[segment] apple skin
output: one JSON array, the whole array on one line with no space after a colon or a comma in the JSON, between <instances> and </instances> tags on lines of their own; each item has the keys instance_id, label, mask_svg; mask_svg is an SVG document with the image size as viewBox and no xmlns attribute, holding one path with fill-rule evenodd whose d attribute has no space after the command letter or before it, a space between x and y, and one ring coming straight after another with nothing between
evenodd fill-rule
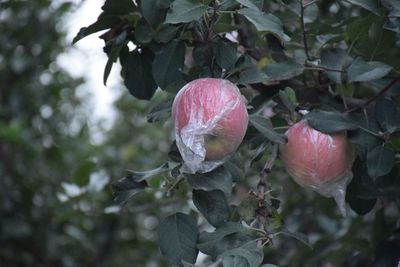
<instances>
[{"instance_id":1,"label":"apple skin","mask_svg":"<svg viewBox=\"0 0 400 267\"><path fill-rule=\"evenodd\" d=\"M331 134L324 134L310 127L306 121L303 120L290 127L286 134L289 141L285 144L280 146L280 157L284 164L287 171L298 184L304 187L313 189L317 191L328 184L333 184L347 175L350 170L353 160L353 150L347 139L345 132L339 132Z\"/></svg>"},{"instance_id":2,"label":"apple skin","mask_svg":"<svg viewBox=\"0 0 400 267\"><path fill-rule=\"evenodd\" d=\"M194 80L184 86L178 93L174 100L172 108L172 115L175 126L175 133L178 147L185 161L190 158L187 154L194 154L200 157L204 161L217 161L222 160L231 154L238 148L242 141L246 132L248 124L248 115L245 104L244 99L235 85L228 80L212 78L203 78Z\"/></svg>"}]
</instances>

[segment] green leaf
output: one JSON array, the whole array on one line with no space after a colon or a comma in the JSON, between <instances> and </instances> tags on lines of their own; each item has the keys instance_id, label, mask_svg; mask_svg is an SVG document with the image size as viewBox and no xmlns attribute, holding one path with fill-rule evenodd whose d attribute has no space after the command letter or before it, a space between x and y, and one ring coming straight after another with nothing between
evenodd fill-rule
<instances>
[{"instance_id":1,"label":"green leaf","mask_svg":"<svg viewBox=\"0 0 400 267\"><path fill-rule=\"evenodd\" d=\"M239 80L236 82L239 84L252 84L256 83L265 82L268 78L268 76L261 70L255 65L253 66L249 66L243 67L239 74Z\"/></svg>"},{"instance_id":2,"label":"green leaf","mask_svg":"<svg viewBox=\"0 0 400 267\"><path fill-rule=\"evenodd\" d=\"M166 17L165 23L169 23L173 24L178 23L185 23L200 19L207 9L207 6L195 0L175 0L170 7L170 9Z\"/></svg>"},{"instance_id":3,"label":"green leaf","mask_svg":"<svg viewBox=\"0 0 400 267\"><path fill-rule=\"evenodd\" d=\"M136 50L129 53L121 72L122 76L124 79L124 83L127 88L132 95L139 99L144 99L149 100L153 95L157 89L157 85L153 78L152 72L152 68L153 56L152 52L148 50L143 50L140 52Z\"/></svg>"},{"instance_id":4,"label":"green leaf","mask_svg":"<svg viewBox=\"0 0 400 267\"><path fill-rule=\"evenodd\" d=\"M155 34L154 35L154 39L158 42L163 43L171 41L173 39L180 28L180 26L178 26L167 24L162 24L157 30Z\"/></svg>"},{"instance_id":5,"label":"green leaf","mask_svg":"<svg viewBox=\"0 0 400 267\"><path fill-rule=\"evenodd\" d=\"M273 128L273 126L270 120L260 115L256 114L254 115L250 115L249 118L250 123L261 133L269 140L272 142L280 144L284 144L287 142L285 136L276 132Z\"/></svg>"},{"instance_id":6,"label":"green leaf","mask_svg":"<svg viewBox=\"0 0 400 267\"><path fill-rule=\"evenodd\" d=\"M117 54L112 52L108 58L104 71L103 76L103 84L106 85L107 81L108 78L111 71L113 65L118 57L119 56L114 54Z\"/></svg>"},{"instance_id":7,"label":"green leaf","mask_svg":"<svg viewBox=\"0 0 400 267\"><path fill-rule=\"evenodd\" d=\"M215 43L211 43L209 42L207 43L201 43L195 46L192 52L193 58L195 62L195 64L199 66L208 67L213 64L213 62L215 58L214 51Z\"/></svg>"},{"instance_id":8,"label":"green leaf","mask_svg":"<svg viewBox=\"0 0 400 267\"><path fill-rule=\"evenodd\" d=\"M375 115L377 120L383 129L389 132L389 133L393 133L395 131L400 128L400 112L395 102L391 100L387 99L380 99L376 101L375 110Z\"/></svg>"},{"instance_id":9,"label":"green leaf","mask_svg":"<svg viewBox=\"0 0 400 267\"><path fill-rule=\"evenodd\" d=\"M212 31L217 34L222 33L233 32L231 31L237 30L238 26L233 24L232 21L233 19L231 15L226 13L222 13L217 21L212 26ZM219 9L222 10L224 9L220 6Z\"/></svg>"},{"instance_id":10,"label":"green leaf","mask_svg":"<svg viewBox=\"0 0 400 267\"><path fill-rule=\"evenodd\" d=\"M347 55L346 51L342 49L330 49L328 50L323 50L321 53L321 65L328 68L333 69L339 70L339 71L343 69L346 63ZM327 71L326 73L328 77L328 78L337 83L341 84L342 82L342 74L341 72L331 71Z\"/></svg>"},{"instance_id":11,"label":"green leaf","mask_svg":"<svg viewBox=\"0 0 400 267\"><path fill-rule=\"evenodd\" d=\"M288 87L287 86L284 90L280 90L279 93L279 97L283 104L290 112L290 113L294 113L297 105L297 100L295 92L292 88Z\"/></svg>"},{"instance_id":12,"label":"green leaf","mask_svg":"<svg viewBox=\"0 0 400 267\"><path fill-rule=\"evenodd\" d=\"M148 114L147 115L147 121L150 123L159 122L168 118L169 118L171 111L173 101L172 99L164 102L161 102L152 107Z\"/></svg>"},{"instance_id":13,"label":"green leaf","mask_svg":"<svg viewBox=\"0 0 400 267\"><path fill-rule=\"evenodd\" d=\"M232 190L232 177L230 173L222 166L212 171L207 173L195 174L184 174L190 186L194 189L209 191L215 190L215 189L223 191L226 195L230 195Z\"/></svg>"},{"instance_id":14,"label":"green leaf","mask_svg":"<svg viewBox=\"0 0 400 267\"><path fill-rule=\"evenodd\" d=\"M236 2L237 2L248 8L253 9L260 11L260 10L259 6L257 6L254 0L236 0Z\"/></svg>"},{"instance_id":15,"label":"green leaf","mask_svg":"<svg viewBox=\"0 0 400 267\"><path fill-rule=\"evenodd\" d=\"M394 80L391 78L385 78L381 79L375 80L365 83L365 84L372 89L377 93L384 88L390 84ZM400 95L400 80L399 80L392 85L388 91L387 90L386 96L396 96Z\"/></svg>"},{"instance_id":16,"label":"green leaf","mask_svg":"<svg viewBox=\"0 0 400 267\"><path fill-rule=\"evenodd\" d=\"M243 169L241 160L238 158L236 158L233 156L225 162L223 166L228 170L232 177L232 180L235 182L245 179L245 174Z\"/></svg>"},{"instance_id":17,"label":"green leaf","mask_svg":"<svg viewBox=\"0 0 400 267\"><path fill-rule=\"evenodd\" d=\"M287 80L297 76L303 73L304 69L304 67L300 64L296 62L292 61L286 61L288 62L276 63L269 64L264 68L264 72L266 73L268 81L273 82L284 80Z\"/></svg>"},{"instance_id":18,"label":"green leaf","mask_svg":"<svg viewBox=\"0 0 400 267\"><path fill-rule=\"evenodd\" d=\"M172 264L181 266L183 261L194 264L196 261L198 250L196 246L198 237L198 231L196 223L190 216L182 213L177 213L167 217L160 223L159 230L159 244L162 255Z\"/></svg>"},{"instance_id":19,"label":"green leaf","mask_svg":"<svg viewBox=\"0 0 400 267\"><path fill-rule=\"evenodd\" d=\"M248 223L252 221L256 216L256 211L259 206L258 207L259 201L252 195L247 195L242 201L238 207L237 208L239 214L241 219Z\"/></svg>"},{"instance_id":20,"label":"green leaf","mask_svg":"<svg viewBox=\"0 0 400 267\"><path fill-rule=\"evenodd\" d=\"M217 227L229 219L230 211L226 198L223 192L219 190L206 191L202 190L193 190L193 200L194 204L211 225Z\"/></svg>"},{"instance_id":21,"label":"green leaf","mask_svg":"<svg viewBox=\"0 0 400 267\"><path fill-rule=\"evenodd\" d=\"M128 200L135 195L148 186L147 182L145 181L140 181L138 182L133 179L132 175L128 174L127 176L117 181L112 183L112 188L114 199L115 202L119 205L125 205Z\"/></svg>"},{"instance_id":22,"label":"green leaf","mask_svg":"<svg viewBox=\"0 0 400 267\"><path fill-rule=\"evenodd\" d=\"M291 39L284 33L282 24L279 18L271 14L267 14L262 12L258 10L247 8L243 8L238 11L238 13L244 16L255 26L258 31L264 32L268 32L273 34L283 42L287 42Z\"/></svg>"},{"instance_id":23,"label":"green leaf","mask_svg":"<svg viewBox=\"0 0 400 267\"><path fill-rule=\"evenodd\" d=\"M159 87L164 90L168 89L171 86L175 87L179 87L184 84L180 70L184 64L185 50L185 46L183 42L173 41L163 47L160 52L156 55L152 65L152 70L153 76Z\"/></svg>"},{"instance_id":24,"label":"green leaf","mask_svg":"<svg viewBox=\"0 0 400 267\"><path fill-rule=\"evenodd\" d=\"M376 17L372 14L369 14L369 16L363 16L356 19L353 20L355 21L350 21L347 27L345 34L345 38L348 44L351 44L352 42L359 41L363 43L367 42L369 38L368 33L369 29L371 25L371 21L374 21L374 17Z\"/></svg>"},{"instance_id":25,"label":"green leaf","mask_svg":"<svg viewBox=\"0 0 400 267\"><path fill-rule=\"evenodd\" d=\"M162 8L166 8L170 7L171 3L175 0L158 0L157 2L158 6Z\"/></svg>"},{"instance_id":26,"label":"green leaf","mask_svg":"<svg viewBox=\"0 0 400 267\"><path fill-rule=\"evenodd\" d=\"M234 65L237 59L237 45L233 43L229 42L218 41L213 47L215 51L214 52L216 61L219 66L227 70L231 69Z\"/></svg>"},{"instance_id":27,"label":"green leaf","mask_svg":"<svg viewBox=\"0 0 400 267\"><path fill-rule=\"evenodd\" d=\"M326 133L332 133L345 130L353 130L359 127L348 118L344 115L336 112L318 111L314 110L316 111L312 111L305 116L305 119L307 119L309 125L313 128L321 132Z\"/></svg>"},{"instance_id":28,"label":"green leaf","mask_svg":"<svg viewBox=\"0 0 400 267\"><path fill-rule=\"evenodd\" d=\"M257 243L254 239L253 241L247 242L242 245L232 249L224 252L219 257L223 259L223 267L240 267L244 266L251 267L259 267L263 260L264 254L262 248L257 246Z\"/></svg>"},{"instance_id":29,"label":"green leaf","mask_svg":"<svg viewBox=\"0 0 400 267\"><path fill-rule=\"evenodd\" d=\"M108 15L104 13L103 13L98 17L97 21L90 25L86 27L82 27L79 31L78 33L73 39L72 43L74 44L85 37L91 34L98 32L102 30L108 29L118 24L121 20L118 16L112 15Z\"/></svg>"},{"instance_id":30,"label":"green leaf","mask_svg":"<svg viewBox=\"0 0 400 267\"><path fill-rule=\"evenodd\" d=\"M389 173L392 169L394 165L395 157L394 151L384 146L377 146L368 153L367 158L367 163L368 175L373 178L383 176Z\"/></svg>"},{"instance_id":31,"label":"green leaf","mask_svg":"<svg viewBox=\"0 0 400 267\"><path fill-rule=\"evenodd\" d=\"M217 255L217 257L221 257L223 253L236 248L241 248L241 247L254 241L255 238L249 230L245 231L231 234L224 237L216 244L214 255L211 256L214 257Z\"/></svg>"},{"instance_id":32,"label":"green leaf","mask_svg":"<svg viewBox=\"0 0 400 267\"><path fill-rule=\"evenodd\" d=\"M383 77L391 71L392 67L389 66L381 62L372 61L366 62L362 58L358 58L352 62L347 71L348 79L351 82L364 82L378 79Z\"/></svg>"},{"instance_id":33,"label":"green leaf","mask_svg":"<svg viewBox=\"0 0 400 267\"><path fill-rule=\"evenodd\" d=\"M138 43L143 44L147 44L151 42L152 41L153 31L153 30L148 22L143 18L142 18L137 22L134 33L135 41Z\"/></svg>"},{"instance_id":34,"label":"green leaf","mask_svg":"<svg viewBox=\"0 0 400 267\"><path fill-rule=\"evenodd\" d=\"M218 256L220 251L216 251L225 237L236 233L248 231L242 225L236 222L227 222L216 228L215 232L201 232L199 236L199 240L197 246L200 251L215 258Z\"/></svg>"},{"instance_id":35,"label":"green leaf","mask_svg":"<svg viewBox=\"0 0 400 267\"><path fill-rule=\"evenodd\" d=\"M268 223L268 228L271 229L277 229L282 228L283 221L281 216L276 210L272 210L271 214L271 218L269 222ZM279 208L280 203L281 202L277 199L272 198L269 200L271 204L267 204L270 205L276 205L277 208L275 209ZM284 230L286 230L285 228Z\"/></svg>"},{"instance_id":36,"label":"green leaf","mask_svg":"<svg viewBox=\"0 0 400 267\"><path fill-rule=\"evenodd\" d=\"M350 142L357 145L357 153L365 162L368 152L374 148L379 145L383 145L383 140L377 136L371 134L367 131L378 133L381 129L377 121L371 117L367 118L364 114L359 114L355 113L351 115L351 119L356 125L360 127L359 129L352 131L348 132L348 137Z\"/></svg>"},{"instance_id":37,"label":"green leaf","mask_svg":"<svg viewBox=\"0 0 400 267\"><path fill-rule=\"evenodd\" d=\"M175 162L181 163L183 160L176 144L176 143L175 139L171 145L170 150L168 153L168 158ZM180 175L180 170L179 173Z\"/></svg>"},{"instance_id":38,"label":"green leaf","mask_svg":"<svg viewBox=\"0 0 400 267\"><path fill-rule=\"evenodd\" d=\"M383 144L382 139L371 134L362 129L361 129L354 131L350 132L349 136L349 141L352 143L357 145L357 151L360 157L364 160L366 160L367 155L369 151L373 149L375 147Z\"/></svg>"},{"instance_id":39,"label":"green leaf","mask_svg":"<svg viewBox=\"0 0 400 267\"><path fill-rule=\"evenodd\" d=\"M142 12L142 14L144 18L151 26L154 30L163 20L164 16L165 7L161 7L159 4L159 0L140 0L139 3L140 8Z\"/></svg>"},{"instance_id":40,"label":"green leaf","mask_svg":"<svg viewBox=\"0 0 400 267\"><path fill-rule=\"evenodd\" d=\"M220 1L220 6L219 6L221 10L230 10L235 7L239 5L237 1L235 0L222 0L224 1Z\"/></svg>"},{"instance_id":41,"label":"green leaf","mask_svg":"<svg viewBox=\"0 0 400 267\"><path fill-rule=\"evenodd\" d=\"M400 187L399 170L396 165L392 169L390 172L383 176L376 178L371 178L368 174L366 163L360 158L356 158L355 162L352 169L354 176L351 183L349 184L346 195L346 199L354 210L359 214L363 215L370 211L375 203L377 198L382 197L396 198L400 193Z\"/></svg>"},{"instance_id":42,"label":"green leaf","mask_svg":"<svg viewBox=\"0 0 400 267\"><path fill-rule=\"evenodd\" d=\"M136 9L134 2L131 0L117 0L119 1L111 0L106 0L104 5L102 7L102 11L103 9L105 13L112 14L122 15L127 14L131 12Z\"/></svg>"},{"instance_id":43,"label":"green leaf","mask_svg":"<svg viewBox=\"0 0 400 267\"><path fill-rule=\"evenodd\" d=\"M358 214L362 216L366 214L374 208L376 201L376 197L373 196L373 191L374 187L373 180L368 176L365 164L359 157L357 157L352 167L353 177L350 183L347 188L346 195L346 202L348 202L350 207ZM361 197L367 194L368 198Z\"/></svg>"},{"instance_id":44,"label":"green leaf","mask_svg":"<svg viewBox=\"0 0 400 267\"><path fill-rule=\"evenodd\" d=\"M378 10L378 1L374 0L346 0L346 1L351 3L352 4L359 6L376 14L379 15Z\"/></svg>"},{"instance_id":45,"label":"green leaf","mask_svg":"<svg viewBox=\"0 0 400 267\"><path fill-rule=\"evenodd\" d=\"M158 168L152 170L139 172L140 171L128 171L127 176L119 180L112 183L112 189L114 197L114 201L120 205L124 205L131 197L147 186L145 180L149 178L162 173L169 170L169 166L167 162Z\"/></svg>"},{"instance_id":46,"label":"green leaf","mask_svg":"<svg viewBox=\"0 0 400 267\"><path fill-rule=\"evenodd\" d=\"M113 0L107 0L102 7L103 12L101 13L96 22L87 27L81 28L78 34L74 37L73 42L74 43L91 34L102 30L111 28L116 25L122 20L120 15L124 15L133 12L136 8L132 0L121 0L117 1Z\"/></svg>"},{"instance_id":47,"label":"green leaf","mask_svg":"<svg viewBox=\"0 0 400 267\"><path fill-rule=\"evenodd\" d=\"M229 255L225 257L224 257L222 261L222 266L225 267L248 267L248 262L245 257L243 257L239 255L235 256L233 255Z\"/></svg>"},{"instance_id":48,"label":"green leaf","mask_svg":"<svg viewBox=\"0 0 400 267\"><path fill-rule=\"evenodd\" d=\"M109 55L108 54L108 59L104 70L103 77L103 82L105 86L111 70L113 65L117 60L120 54L122 48L126 47L126 41L122 43L112 48L112 49Z\"/></svg>"}]
</instances>

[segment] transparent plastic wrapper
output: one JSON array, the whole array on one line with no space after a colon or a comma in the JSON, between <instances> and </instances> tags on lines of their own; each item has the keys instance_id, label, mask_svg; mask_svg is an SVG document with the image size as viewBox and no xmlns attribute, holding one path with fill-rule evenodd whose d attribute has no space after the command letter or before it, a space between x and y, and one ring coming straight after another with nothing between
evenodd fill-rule
<instances>
[{"instance_id":1,"label":"transparent plastic wrapper","mask_svg":"<svg viewBox=\"0 0 400 267\"><path fill-rule=\"evenodd\" d=\"M284 164L287 171L297 183L303 187L312 189L324 196L334 198L342 214L346 215L345 202L345 198L346 188L352 177L351 167L354 159L354 152L351 145L348 141L344 131L330 134L324 134L310 127L306 120L302 120L291 127L286 133L289 142L280 146L280 156Z\"/></svg>"},{"instance_id":2,"label":"transparent plastic wrapper","mask_svg":"<svg viewBox=\"0 0 400 267\"><path fill-rule=\"evenodd\" d=\"M174 100L172 108L172 114L175 125L175 131L176 143L184 161L183 171L191 173L200 172L208 172L223 164L227 157L236 151L243 139L247 129L248 121L248 116L243 96L240 93L238 88L232 83L227 80L210 78L201 78L193 81L185 85L178 93Z\"/></svg>"}]
</instances>

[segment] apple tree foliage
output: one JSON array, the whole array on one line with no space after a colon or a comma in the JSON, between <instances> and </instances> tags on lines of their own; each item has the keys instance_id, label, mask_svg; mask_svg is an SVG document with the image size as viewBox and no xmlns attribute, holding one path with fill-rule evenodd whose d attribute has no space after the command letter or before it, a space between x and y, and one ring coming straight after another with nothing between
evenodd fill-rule
<instances>
[{"instance_id":1,"label":"apple tree foliage","mask_svg":"<svg viewBox=\"0 0 400 267\"><path fill-rule=\"evenodd\" d=\"M77 42L88 35L105 30L99 37L105 42L104 51L108 56L103 75L105 85L114 64L120 64L123 83L133 98L147 100L152 105L147 116L148 123L158 123L159 127L169 121L172 101L178 90L186 83L200 77L214 77L228 79L239 86L243 95L247 98L250 121L245 139L239 150L222 166L208 173L188 174L180 172L182 160L174 143L171 144L167 162L149 171L128 171L125 177L112 183L116 203L128 206L138 193L156 187L164 189L166 199L176 197L188 199L186 209L172 211L159 225L159 244L162 255L174 266L194 266L200 252L208 256L204 262L209 265L257 267L277 265L300 266L315 266L327 262L341 266L395 266L399 260L400 154L400 2L396 0L302 0L106 0L97 21L81 29L73 41ZM283 173L277 149L278 145L286 142L284 133L289 121L298 120L302 115L297 112L304 109L310 111L306 116L311 126L324 133L346 130L349 139L356 149L356 157L352 169L354 176L347 188L348 215L343 219L333 207L332 201L317 196L291 183L287 174ZM302 194L296 199L286 192L293 187ZM162 183L151 183L153 177L162 177ZM331 240L323 238L320 232L331 233ZM296 248L290 255L284 254L287 247ZM329 208L331 212L323 215L317 212ZM337 219L327 223L329 216ZM163 95L162 102L155 95ZM265 117L265 110L273 112ZM298 219L302 224L294 224Z\"/></svg>"}]
</instances>

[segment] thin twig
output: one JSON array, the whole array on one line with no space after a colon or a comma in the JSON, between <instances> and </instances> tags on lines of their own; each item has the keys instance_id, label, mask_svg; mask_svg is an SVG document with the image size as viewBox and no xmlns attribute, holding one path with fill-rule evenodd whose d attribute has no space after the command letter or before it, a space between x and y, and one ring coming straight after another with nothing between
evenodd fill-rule
<instances>
[{"instance_id":1,"label":"thin twig","mask_svg":"<svg viewBox=\"0 0 400 267\"><path fill-rule=\"evenodd\" d=\"M166 193L166 194L168 197L173 195L176 190L181 182L184 181L184 177L183 176L179 176L174 183L167 188Z\"/></svg>"},{"instance_id":2,"label":"thin twig","mask_svg":"<svg viewBox=\"0 0 400 267\"><path fill-rule=\"evenodd\" d=\"M331 68L323 66L319 66L308 63L306 64L309 66L305 66L305 69L313 70L324 71L329 71L336 72L345 73L346 71L338 69Z\"/></svg>"},{"instance_id":3,"label":"thin twig","mask_svg":"<svg viewBox=\"0 0 400 267\"><path fill-rule=\"evenodd\" d=\"M268 160L264 166L263 171L263 173L269 174L270 173L276 159L278 154L278 144L273 144L272 147L272 151L271 155Z\"/></svg>"},{"instance_id":4,"label":"thin twig","mask_svg":"<svg viewBox=\"0 0 400 267\"><path fill-rule=\"evenodd\" d=\"M359 125L358 124L358 128L361 130L365 131L365 132L370 134L376 137L384 139L384 137L380 134L372 131Z\"/></svg>"},{"instance_id":5,"label":"thin twig","mask_svg":"<svg viewBox=\"0 0 400 267\"><path fill-rule=\"evenodd\" d=\"M311 60L308 50L308 45L306 37L305 25L304 20L304 8L302 0L300 0L300 18L301 26L303 37L304 47L306 56L309 61Z\"/></svg>"},{"instance_id":6,"label":"thin twig","mask_svg":"<svg viewBox=\"0 0 400 267\"><path fill-rule=\"evenodd\" d=\"M369 99L363 104L359 106L357 106L347 111L347 113L351 113L357 111L357 110L366 108L368 105L377 99L381 96L385 94L399 79L400 81L400 77L396 77L387 85L383 88L375 95Z\"/></svg>"},{"instance_id":7,"label":"thin twig","mask_svg":"<svg viewBox=\"0 0 400 267\"><path fill-rule=\"evenodd\" d=\"M311 1L305 4L304 7L305 8L306 8L311 5L317 2L319 0L314 0L312 1Z\"/></svg>"},{"instance_id":8,"label":"thin twig","mask_svg":"<svg viewBox=\"0 0 400 267\"><path fill-rule=\"evenodd\" d=\"M306 64L304 64L304 68L308 70L326 71L336 72L341 73L346 73L347 71L348 70L341 69L337 69L324 66L312 64L311 62L306 62ZM395 79L400 77L397 75L387 75L384 77L391 79ZM396 72L395 69L394 71Z\"/></svg>"},{"instance_id":9,"label":"thin twig","mask_svg":"<svg viewBox=\"0 0 400 267\"><path fill-rule=\"evenodd\" d=\"M291 127L289 126L281 126L279 127L274 127L274 130L278 131L281 130L287 130L287 129Z\"/></svg>"},{"instance_id":10,"label":"thin twig","mask_svg":"<svg viewBox=\"0 0 400 267\"><path fill-rule=\"evenodd\" d=\"M260 195L264 196L267 186L267 178L273 166L278 154L278 144L273 144L271 154L268 160L264 166L262 171L260 175L260 179L258 185L257 184L257 188L259 191Z\"/></svg>"}]
</instances>

